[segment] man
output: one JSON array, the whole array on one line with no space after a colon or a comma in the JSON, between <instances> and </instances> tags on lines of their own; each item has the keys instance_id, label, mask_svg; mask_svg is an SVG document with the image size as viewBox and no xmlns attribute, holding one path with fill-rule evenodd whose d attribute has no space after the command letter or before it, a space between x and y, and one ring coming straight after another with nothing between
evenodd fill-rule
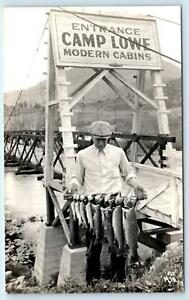
<instances>
[{"instance_id":1,"label":"man","mask_svg":"<svg viewBox=\"0 0 189 300\"><path fill-rule=\"evenodd\" d=\"M124 181L130 186L134 188L135 195L139 197L144 194L144 190L138 183L136 179L136 175L133 169L130 165L122 148L117 147L113 145L108 144L108 141L112 134L112 129L109 123L104 121L96 121L91 124L90 129L91 137L92 135L93 144L85 149L78 152L76 162L74 175L69 187L71 192L76 192L83 186L85 195L105 193L118 193L123 191ZM86 279L89 284L93 278L100 278L100 255L102 247L102 244L94 244L95 237L88 232L87 233L87 260ZM117 272L120 280L123 276L124 258L122 257L116 258L114 254L111 255L112 267L114 273Z\"/></svg>"},{"instance_id":2,"label":"man","mask_svg":"<svg viewBox=\"0 0 189 300\"><path fill-rule=\"evenodd\" d=\"M104 121L97 121L92 123L90 127L90 131L92 138L94 144L78 152L76 162L75 171L71 182L69 187L70 191L75 192L81 187L84 186L84 194L109 193L117 193L123 190L124 179L128 185L134 188L135 195L139 196L144 193L143 187L138 184L136 179L136 175L133 169L130 165L122 148L121 148L108 144L108 140L112 134L112 129L109 123Z\"/></svg>"}]
</instances>

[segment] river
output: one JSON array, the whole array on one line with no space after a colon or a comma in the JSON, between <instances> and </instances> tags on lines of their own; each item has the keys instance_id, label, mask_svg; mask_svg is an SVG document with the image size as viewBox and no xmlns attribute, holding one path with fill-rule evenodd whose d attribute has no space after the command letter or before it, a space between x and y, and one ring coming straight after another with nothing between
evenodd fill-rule
<instances>
[{"instance_id":1,"label":"river","mask_svg":"<svg viewBox=\"0 0 189 300\"><path fill-rule=\"evenodd\" d=\"M5 212L12 216L14 218L29 218L33 216L46 216L46 209L45 190L42 181L37 181L37 175L15 175L16 168L6 168L4 176L5 190Z\"/></svg>"}]
</instances>

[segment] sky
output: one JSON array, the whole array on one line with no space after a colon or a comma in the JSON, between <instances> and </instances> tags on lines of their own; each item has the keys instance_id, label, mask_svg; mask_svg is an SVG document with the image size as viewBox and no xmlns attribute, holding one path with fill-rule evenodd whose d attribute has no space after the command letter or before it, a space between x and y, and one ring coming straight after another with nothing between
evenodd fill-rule
<instances>
[{"instance_id":1,"label":"sky","mask_svg":"<svg viewBox=\"0 0 189 300\"><path fill-rule=\"evenodd\" d=\"M41 40L41 36L45 26L48 17L46 13L49 11L49 8L41 7L16 7L12 8L4 8L4 16L3 20L4 24L4 35L3 39L4 45L4 92L15 90L24 89L37 83L46 78L47 66L47 61L43 58L47 56L48 45L45 43L48 39L48 31L46 28ZM113 7L106 7L105 10L101 7L95 8L77 8L75 7L71 9L87 12L110 13L128 16L129 15L151 15L160 18L166 19L174 22L181 23L180 16L180 6L160 6L122 7ZM157 19L157 24L158 28L161 52L177 60L181 61L181 26L176 24Z\"/></svg>"}]
</instances>

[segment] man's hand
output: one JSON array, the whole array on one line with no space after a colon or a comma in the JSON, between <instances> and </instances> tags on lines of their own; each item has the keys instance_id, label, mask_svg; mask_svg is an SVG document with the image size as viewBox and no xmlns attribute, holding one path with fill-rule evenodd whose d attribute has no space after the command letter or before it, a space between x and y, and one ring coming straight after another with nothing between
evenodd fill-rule
<instances>
[{"instance_id":1,"label":"man's hand","mask_svg":"<svg viewBox=\"0 0 189 300\"><path fill-rule=\"evenodd\" d=\"M78 189L78 185L74 182L73 182L69 185L68 190L68 192L71 193L73 193L77 191Z\"/></svg>"},{"instance_id":2,"label":"man's hand","mask_svg":"<svg viewBox=\"0 0 189 300\"><path fill-rule=\"evenodd\" d=\"M134 192L136 196L138 199L138 200L142 199L140 200L145 199L147 198L147 197L146 193L143 187L138 184L134 187Z\"/></svg>"}]
</instances>

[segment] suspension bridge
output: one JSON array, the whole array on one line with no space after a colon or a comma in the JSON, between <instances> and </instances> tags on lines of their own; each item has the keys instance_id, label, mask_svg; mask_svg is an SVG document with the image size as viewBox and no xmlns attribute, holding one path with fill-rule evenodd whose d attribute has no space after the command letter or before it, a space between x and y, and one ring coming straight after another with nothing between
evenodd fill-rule
<instances>
[{"instance_id":1,"label":"suspension bridge","mask_svg":"<svg viewBox=\"0 0 189 300\"><path fill-rule=\"evenodd\" d=\"M138 242L163 253L167 246L173 239L182 237L182 217L180 210L182 199L182 173L173 169L175 150L173 146L176 141L175 137L170 135L168 116L169 112L166 107L167 96L164 95L164 85L161 75L161 56L165 56L159 49L155 27L155 19L151 17L132 18L123 18L125 29L133 23L144 33L148 36L146 27L150 28L149 43L140 44L140 39L132 40L109 29L106 25L111 21L115 28L120 26L120 17L75 13L61 9L51 11L49 15L48 67L47 76L47 86L38 85L39 95L47 101L35 107L35 122L29 119L32 115L26 102L27 95L31 96L31 88L27 91L20 91L14 106L5 117L4 149L5 157L5 167L17 167L16 174L37 174L37 179L43 181L47 207L47 223L41 230L41 236L35 264L35 276L40 283L47 283L55 272L59 273L59 283L67 277L81 276L84 272L84 261L85 245L78 242L78 236L83 237L83 229L79 228L77 233L73 233L71 226L70 197L66 192L73 170L77 153L81 149L89 146L92 142L84 120L91 121L101 118L104 100L101 96L101 81L114 95L114 122L115 130L109 142L123 149L127 157L135 169L139 179L147 189L148 198L138 204L136 212L139 229ZM147 108L153 110L157 118L157 135L141 134L141 127L143 116L143 110ZM118 129L119 114L122 109L118 110L118 99L131 111L131 133L127 134ZM122 54L123 49L118 49L113 40L112 36L117 38L122 45L129 41L130 53L136 58L135 51L141 51L141 60L133 59L125 61ZM78 83L75 87L69 74L70 67L73 71L78 68L87 68L91 71L86 74L86 78L78 78ZM97 85L97 91L96 112L92 111L94 106L89 107L89 111L85 116L85 108L88 96ZM86 47L86 55L78 54L73 50L82 42L77 38L75 30L81 28L83 36L82 47ZM106 58L101 56L96 57L90 48L93 43L93 34L98 42L95 46L100 54L102 43L107 53ZM153 93L153 99L145 94L145 87L146 75L149 71ZM137 73L136 80L131 82L123 74L128 71ZM59 196L65 201L62 208L59 203ZM73 34L73 40L66 39L69 32L69 37ZM145 224L150 224L151 228L147 230ZM133 97L126 97L129 91ZM112 115L102 114L110 119ZM96 32L89 31L95 26ZM118 53L121 59L117 62ZM76 126L71 125L74 119ZM148 53L146 61L144 53ZM81 262L78 266L78 256ZM66 23L66 30L63 29Z\"/></svg>"}]
</instances>

